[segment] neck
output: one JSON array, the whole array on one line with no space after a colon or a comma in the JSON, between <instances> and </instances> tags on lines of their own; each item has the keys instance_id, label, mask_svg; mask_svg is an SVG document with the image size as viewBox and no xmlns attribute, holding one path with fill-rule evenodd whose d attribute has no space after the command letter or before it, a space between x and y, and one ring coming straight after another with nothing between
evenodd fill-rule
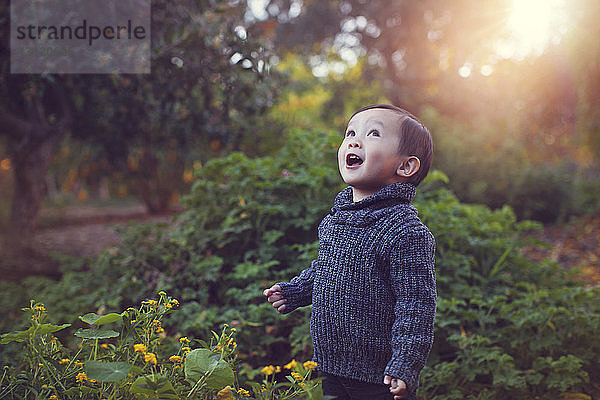
<instances>
[{"instance_id":1,"label":"neck","mask_svg":"<svg viewBox=\"0 0 600 400\"><path fill-rule=\"evenodd\" d=\"M358 202L368 197L376 192L377 191L370 191L360 190L354 187L352 187L353 197L353 202Z\"/></svg>"}]
</instances>

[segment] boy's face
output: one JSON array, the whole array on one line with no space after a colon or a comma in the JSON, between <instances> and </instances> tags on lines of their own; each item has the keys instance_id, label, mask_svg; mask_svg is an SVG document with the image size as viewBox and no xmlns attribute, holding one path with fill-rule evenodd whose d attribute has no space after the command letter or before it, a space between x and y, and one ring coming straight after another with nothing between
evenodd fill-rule
<instances>
[{"instance_id":1,"label":"boy's face","mask_svg":"<svg viewBox=\"0 0 600 400\"><path fill-rule=\"evenodd\" d=\"M340 173L344 181L353 188L354 196L354 202L367 197L385 186L402 180L397 172L399 167L408 157L398 154L400 127L402 121L405 117L390 110L374 108L363 111L353 116L349 122L346 130L344 139L338 150L338 164Z\"/></svg>"}]
</instances>

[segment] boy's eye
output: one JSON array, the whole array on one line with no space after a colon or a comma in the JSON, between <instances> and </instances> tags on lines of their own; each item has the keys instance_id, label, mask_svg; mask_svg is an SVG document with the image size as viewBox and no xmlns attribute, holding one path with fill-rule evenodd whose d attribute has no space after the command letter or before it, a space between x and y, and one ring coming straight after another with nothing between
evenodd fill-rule
<instances>
[{"instance_id":1,"label":"boy's eye","mask_svg":"<svg viewBox=\"0 0 600 400\"><path fill-rule=\"evenodd\" d=\"M368 135L380 137L380 133L376 130L373 130L369 132Z\"/></svg>"},{"instance_id":2,"label":"boy's eye","mask_svg":"<svg viewBox=\"0 0 600 400\"><path fill-rule=\"evenodd\" d=\"M346 133L345 135L346 137L355 136L355 132L351 130L347 132Z\"/></svg>"}]
</instances>

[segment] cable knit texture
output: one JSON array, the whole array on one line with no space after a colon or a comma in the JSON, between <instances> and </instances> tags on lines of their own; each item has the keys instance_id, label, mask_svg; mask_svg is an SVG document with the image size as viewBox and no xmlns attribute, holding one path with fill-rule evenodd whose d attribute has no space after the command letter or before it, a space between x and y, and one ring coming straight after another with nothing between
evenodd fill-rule
<instances>
[{"instance_id":1,"label":"cable knit texture","mask_svg":"<svg viewBox=\"0 0 600 400\"><path fill-rule=\"evenodd\" d=\"M384 374L399 378L406 382L410 394L409 399L414 399L420 372L424 365L432 345L436 298L434 262L435 238L418 218L416 208L410 205L416 190L411 183L395 183L356 203L352 201L352 188L348 187L337 195L332 209L319 226L319 247L318 256L307 269L288 283L279 283L286 302L285 314L312 303L311 322L311 334L314 346L314 358L319 370L336 375L374 383L382 383Z\"/></svg>"}]
</instances>

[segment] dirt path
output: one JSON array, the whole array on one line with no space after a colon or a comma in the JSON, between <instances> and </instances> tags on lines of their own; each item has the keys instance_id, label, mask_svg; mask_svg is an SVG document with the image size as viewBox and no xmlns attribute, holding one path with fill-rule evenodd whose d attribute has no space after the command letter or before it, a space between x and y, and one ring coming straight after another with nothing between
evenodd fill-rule
<instances>
[{"instance_id":1,"label":"dirt path","mask_svg":"<svg viewBox=\"0 0 600 400\"><path fill-rule=\"evenodd\" d=\"M96 256L104 249L119 243L120 239L114 226L123 226L131 222L170 222L175 212L162 215L148 215L143 205L139 204L107 208L81 207L69 208L62 211L50 210L42 210L40 218L44 220L56 221L49 226L38 230L34 239L36 249L44 253L59 252L79 257L86 256Z\"/></svg>"},{"instance_id":2,"label":"dirt path","mask_svg":"<svg viewBox=\"0 0 600 400\"><path fill-rule=\"evenodd\" d=\"M600 216L588 216L576 220L568 224L545 227L543 232L534 234L534 236L550 244L549 248L545 249L539 248L526 250L526 255L535 260L548 259L555 261L565 268L571 269L576 268L582 272L582 278L594 285L600 285Z\"/></svg>"}]
</instances>

